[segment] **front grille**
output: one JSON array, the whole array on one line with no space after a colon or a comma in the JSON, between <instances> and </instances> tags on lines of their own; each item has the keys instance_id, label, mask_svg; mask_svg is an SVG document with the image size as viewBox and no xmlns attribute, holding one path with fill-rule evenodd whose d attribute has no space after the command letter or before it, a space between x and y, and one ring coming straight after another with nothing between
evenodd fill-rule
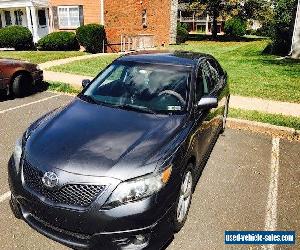
<instances>
[{"instance_id":1,"label":"front grille","mask_svg":"<svg viewBox=\"0 0 300 250\"><path fill-rule=\"evenodd\" d=\"M23 168L23 174L25 183L27 187L39 194L43 196L47 199L56 203L78 206L86 207L90 205L96 198L99 195L104 191L106 185L100 185L78 184L67 184L63 186L58 189L50 189L46 188L42 182L43 172L38 170L31 166L28 162L24 161Z\"/></svg>"}]
</instances>

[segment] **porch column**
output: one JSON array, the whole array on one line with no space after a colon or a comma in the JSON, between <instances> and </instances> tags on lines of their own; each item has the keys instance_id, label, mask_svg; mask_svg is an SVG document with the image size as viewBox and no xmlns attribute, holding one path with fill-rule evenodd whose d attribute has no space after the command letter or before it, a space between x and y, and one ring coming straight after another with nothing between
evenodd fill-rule
<instances>
[{"instance_id":1,"label":"porch column","mask_svg":"<svg viewBox=\"0 0 300 250\"><path fill-rule=\"evenodd\" d=\"M209 32L209 19L210 19L209 15L207 15L206 20L206 34L210 33Z\"/></svg>"},{"instance_id":2,"label":"porch column","mask_svg":"<svg viewBox=\"0 0 300 250\"><path fill-rule=\"evenodd\" d=\"M37 42L39 38L38 36L38 32L37 21L36 8L34 7L30 7L31 14L32 20L33 37L34 42Z\"/></svg>"},{"instance_id":3,"label":"porch column","mask_svg":"<svg viewBox=\"0 0 300 250\"><path fill-rule=\"evenodd\" d=\"M53 12L51 7L49 7L48 10L48 21L49 33L53 32L54 31L53 24Z\"/></svg>"},{"instance_id":4,"label":"porch column","mask_svg":"<svg viewBox=\"0 0 300 250\"><path fill-rule=\"evenodd\" d=\"M26 6L26 10L27 24L28 29L30 30L33 35L32 25L32 22L30 12L30 8Z\"/></svg>"}]
</instances>

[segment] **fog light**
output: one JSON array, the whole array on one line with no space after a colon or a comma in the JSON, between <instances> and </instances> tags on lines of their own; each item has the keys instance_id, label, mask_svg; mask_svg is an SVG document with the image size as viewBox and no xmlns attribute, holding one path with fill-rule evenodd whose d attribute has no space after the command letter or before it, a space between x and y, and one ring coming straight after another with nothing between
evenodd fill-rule
<instances>
[{"instance_id":1,"label":"fog light","mask_svg":"<svg viewBox=\"0 0 300 250\"><path fill-rule=\"evenodd\" d=\"M115 242L124 250L129 250L136 249L134 250L143 249L149 244L150 234L143 234L145 235L140 234L138 235L134 235L129 238L116 240Z\"/></svg>"},{"instance_id":2,"label":"fog light","mask_svg":"<svg viewBox=\"0 0 300 250\"><path fill-rule=\"evenodd\" d=\"M143 235L139 234L141 235L136 235L134 240L133 243L135 245L142 245L146 243L147 243L148 239L149 238L145 236L147 235Z\"/></svg>"}]
</instances>

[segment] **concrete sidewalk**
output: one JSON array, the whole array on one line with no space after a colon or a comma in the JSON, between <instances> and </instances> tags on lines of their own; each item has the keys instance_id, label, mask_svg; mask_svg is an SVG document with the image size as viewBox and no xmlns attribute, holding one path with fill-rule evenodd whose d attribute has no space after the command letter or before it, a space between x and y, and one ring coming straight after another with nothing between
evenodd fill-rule
<instances>
[{"instance_id":1,"label":"concrete sidewalk","mask_svg":"<svg viewBox=\"0 0 300 250\"><path fill-rule=\"evenodd\" d=\"M230 103L230 107L235 108L239 108L245 110L253 110L274 114L281 114L289 116L300 117L300 104L294 103L282 102L269 100L258 98L247 97L237 96L231 96Z\"/></svg>"},{"instance_id":2,"label":"concrete sidewalk","mask_svg":"<svg viewBox=\"0 0 300 250\"><path fill-rule=\"evenodd\" d=\"M88 59L91 59L97 57L103 56L103 57L111 55L116 55L116 53L99 53L95 54L90 54L82 56L79 56L62 59L50 61L43 63L39 64L40 68L44 70L51 67L60 65L70 63L76 61Z\"/></svg>"},{"instance_id":3,"label":"concrete sidewalk","mask_svg":"<svg viewBox=\"0 0 300 250\"><path fill-rule=\"evenodd\" d=\"M83 79L88 79L92 80L93 78L94 77L78 75L67 73L56 72L50 71L44 71L44 80L46 81L61 82L66 83L76 88L81 88L82 85L81 84Z\"/></svg>"},{"instance_id":4,"label":"concrete sidewalk","mask_svg":"<svg viewBox=\"0 0 300 250\"><path fill-rule=\"evenodd\" d=\"M280 114L289 116L300 117L300 104L284 102L275 101L258 98L247 97L237 96L231 96L230 103L230 108L239 108L245 110L254 110L267 113L274 114ZM81 83L83 79L91 79L92 81L93 77L87 76L77 75L66 73L48 71L44 71L44 77L46 81L54 81L63 82L71 85L76 88L81 88Z\"/></svg>"}]
</instances>

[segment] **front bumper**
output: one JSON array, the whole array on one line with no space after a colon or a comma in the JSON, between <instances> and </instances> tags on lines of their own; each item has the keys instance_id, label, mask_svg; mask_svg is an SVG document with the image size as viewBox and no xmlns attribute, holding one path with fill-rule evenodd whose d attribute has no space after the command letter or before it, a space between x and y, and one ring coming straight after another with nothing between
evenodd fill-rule
<instances>
[{"instance_id":1,"label":"front bumper","mask_svg":"<svg viewBox=\"0 0 300 250\"><path fill-rule=\"evenodd\" d=\"M42 70L38 70L31 73L32 74L33 82L34 84L38 84L42 82L44 79L43 72Z\"/></svg>"},{"instance_id":2,"label":"front bumper","mask_svg":"<svg viewBox=\"0 0 300 250\"><path fill-rule=\"evenodd\" d=\"M71 208L51 206L45 203L35 195L31 193L23 186L20 175L14 171L13 160L11 159L9 163L9 181L12 194L11 203L11 207L16 217L22 219L33 228L42 234L50 238L67 246L77 249L161 249L173 236L173 218L174 210L173 206L166 207L162 204L158 205L154 196L134 203L131 203L107 210L103 210L95 204L93 204L85 210L78 210ZM137 242L137 239L141 239L144 236L144 241Z\"/></svg>"}]
</instances>

